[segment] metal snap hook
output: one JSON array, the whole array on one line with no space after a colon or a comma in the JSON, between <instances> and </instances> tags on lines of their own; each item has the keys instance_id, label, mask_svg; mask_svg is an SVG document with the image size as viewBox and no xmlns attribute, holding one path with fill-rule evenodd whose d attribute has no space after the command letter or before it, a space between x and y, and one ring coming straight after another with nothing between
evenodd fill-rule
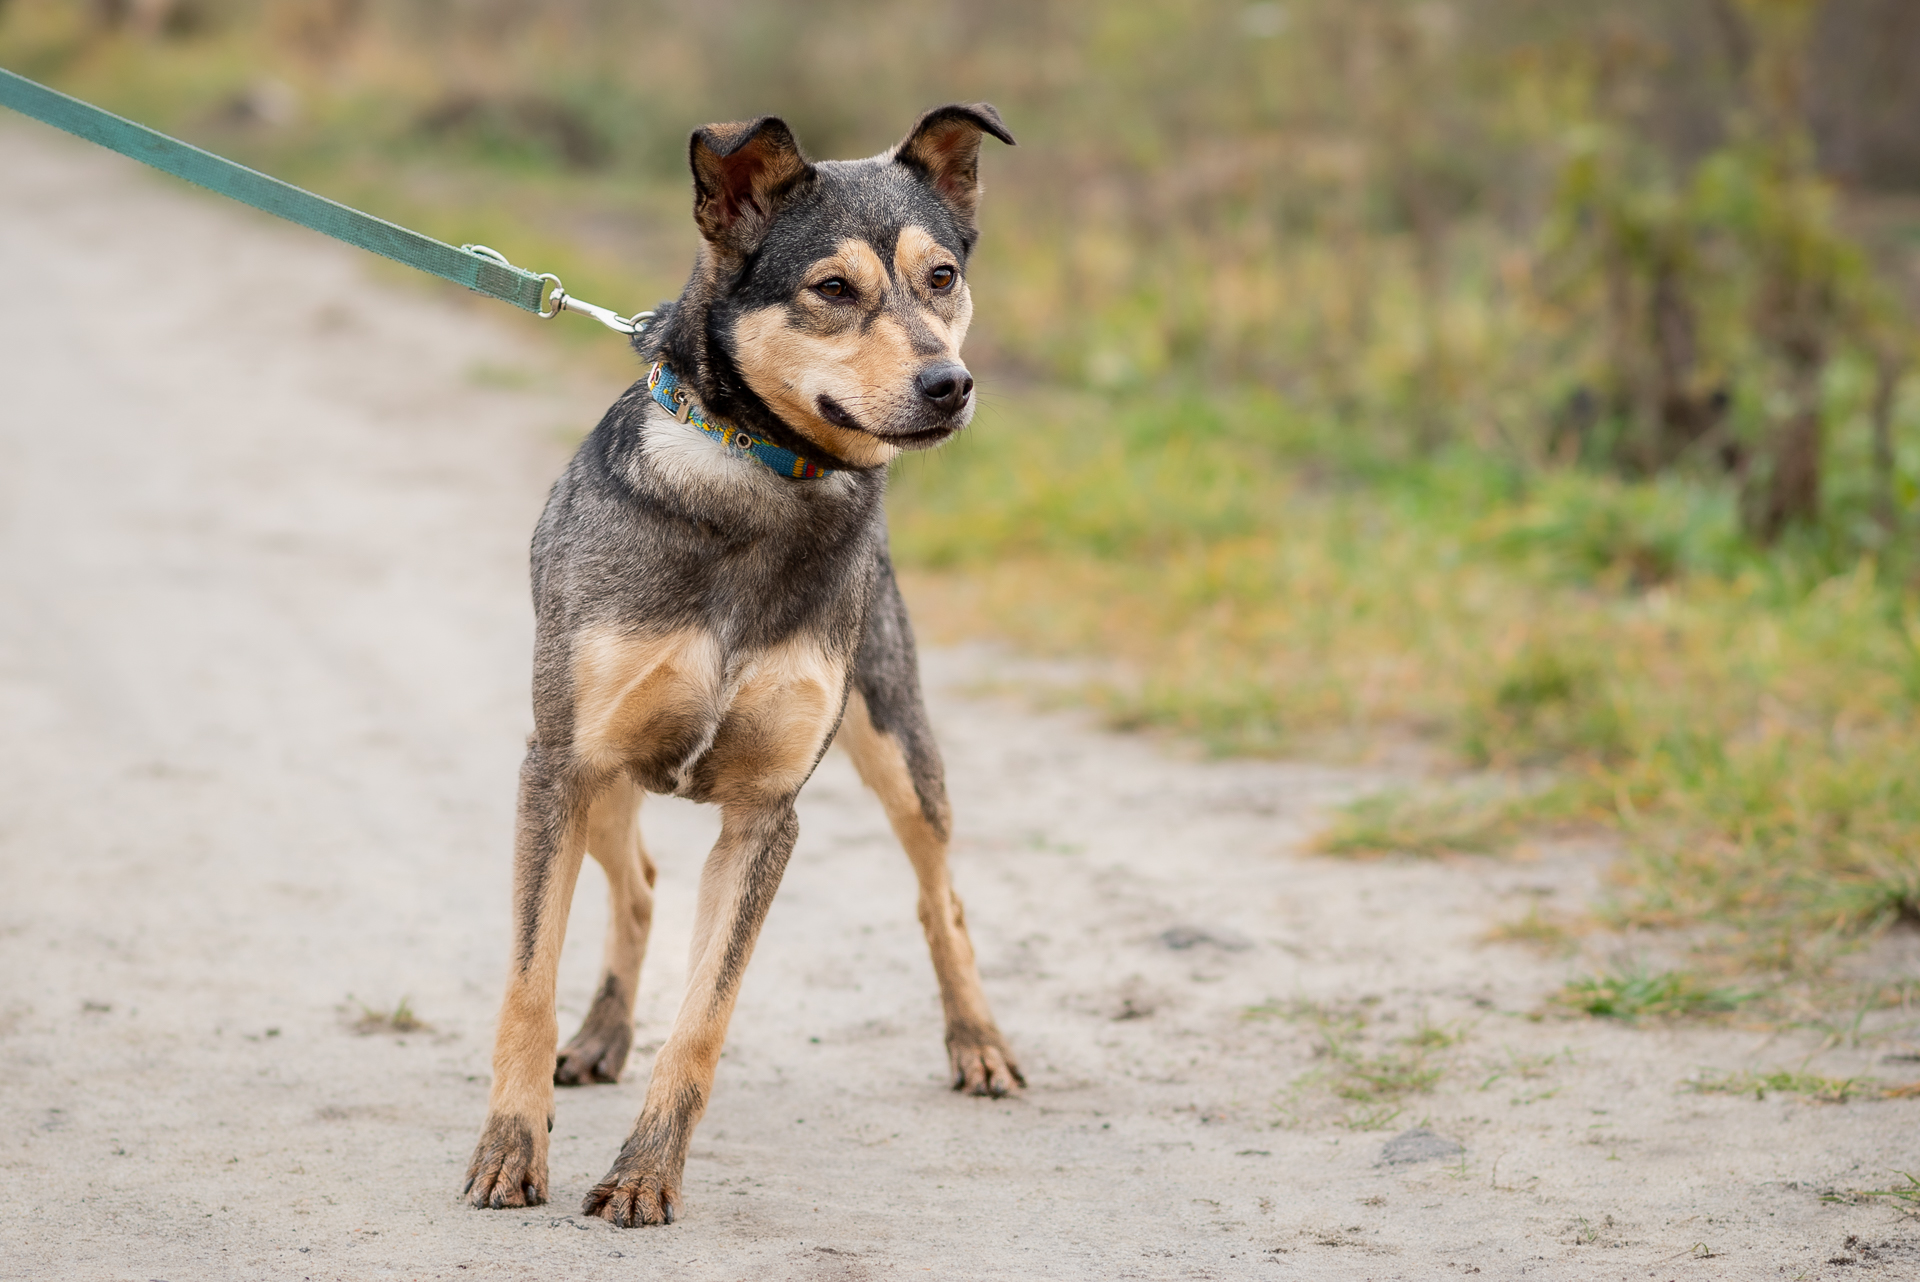
<instances>
[{"instance_id":1,"label":"metal snap hook","mask_svg":"<svg viewBox=\"0 0 1920 1282\"><path fill-rule=\"evenodd\" d=\"M541 273L539 279L551 282L553 287L551 294L546 298L546 303L551 304L550 310L542 310L536 313L539 318L550 320L566 309L569 300L559 277L551 273Z\"/></svg>"}]
</instances>

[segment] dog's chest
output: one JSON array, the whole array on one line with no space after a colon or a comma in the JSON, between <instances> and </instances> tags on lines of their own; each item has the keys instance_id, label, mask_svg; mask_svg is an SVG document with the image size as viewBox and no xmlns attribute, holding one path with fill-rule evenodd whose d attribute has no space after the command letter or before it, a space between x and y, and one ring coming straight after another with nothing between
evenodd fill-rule
<instances>
[{"instance_id":1,"label":"dog's chest","mask_svg":"<svg viewBox=\"0 0 1920 1282\"><path fill-rule=\"evenodd\" d=\"M837 724L844 702L851 659L821 636L802 632L771 645L751 649L726 647L710 629L691 627L666 633L593 628L577 636L573 649L574 752L581 761L607 769L626 769L647 790L724 803L791 794L803 784Z\"/></svg>"}]
</instances>

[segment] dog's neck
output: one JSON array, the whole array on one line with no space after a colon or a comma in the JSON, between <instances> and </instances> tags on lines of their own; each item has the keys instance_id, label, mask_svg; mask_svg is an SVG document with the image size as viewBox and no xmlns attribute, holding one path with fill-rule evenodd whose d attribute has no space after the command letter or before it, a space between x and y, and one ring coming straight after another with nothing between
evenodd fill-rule
<instances>
[{"instance_id":1,"label":"dog's neck","mask_svg":"<svg viewBox=\"0 0 1920 1282\"><path fill-rule=\"evenodd\" d=\"M647 387L655 402L679 422L690 424L723 448L753 457L781 478L789 480L817 480L834 474L832 470L820 466L805 456L753 436L731 424L710 415L687 388L683 387L668 360L655 360L649 371Z\"/></svg>"},{"instance_id":2,"label":"dog's neck","mask_svg":"<svg viewBox=\"0 0 1920 1282\"><path fill-rule=\"evenodd\" d=\"M707 359L719 346L708 342L685 299L657 307L655 319L634 336L634 347L648 365L665 364L710 421L788 450L828 473L814 478L795 476L726 447L726 434L702 429L662 402L644 376L598 428L598 454L609 474L655 511L677 514L688 528L696 528L730 546L767 537L791 543L797 530L808 531L795 552L819 537L830 543L860 536L882 519L885 468L848 468L785 426L758 398Z\"/></svg>"},{"instance_id":3,"label":"dog's neck","mask_svg":"<svg viewBox=\"0 0 1920 1282\"><path fill-rule=\"evenodd\" d=\"M709 416L811 461L823 470L834 472L884 470L858 466L828 451L787 424L748 385L708 326L715 321L710 301L718 293L716 275L705 251L680 299L657 307L653 321L632 336L635 350L649 364L664 360Z\"/></svg>"}]
</instances>

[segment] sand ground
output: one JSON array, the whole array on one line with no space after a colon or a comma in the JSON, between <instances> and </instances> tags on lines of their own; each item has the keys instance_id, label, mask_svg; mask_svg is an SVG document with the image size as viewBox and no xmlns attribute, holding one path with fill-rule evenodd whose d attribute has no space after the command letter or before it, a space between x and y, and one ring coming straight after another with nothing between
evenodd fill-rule
<instances>
[{"instance_id":1,"label":"sand ground","mask_svg":"<svg viewBox=\"0 0 1920 1282\"><path fill-rule=\"evenodd\" d=\"M674 1227L623 1231L573 1213L631 1123L682 982L695 874L716 822L690 803L650 800L645 834L661 869L659 905L627 1080L560 1095L550 1208L481 1213L456 1198L487 1095L490 1027L506 963L509 806L527 712L526 535L566 449L616 389L557 364L529 317L371 272L368 260L29 125L0 128L0 474L0 1173L0 1278L561 1278L1696 1278L1920 1277L1920 1225L1888 1199L1847 1197L1920 1173L1920 1099L1837 1104L1695 1092L1689 1075L1743 1069L1920 1076L1888 1015L1867 1039L1531 1018L1571 964L1480 940L1493 922L1592 893L1605 851L1557 846L1529 860L1343 863L1303 852L1326 808L1392 781L1393 772L1289 763L1206 763L981 691L1022 672L992 648L933 651L926 670L959 818L955 863L990 995L1031 1081L1019 1099L980 1101L946 1091L938 1006L905 861L843 758L831 755L803 797L801 842L748 978ZM1389 1108L1340 1098L1326 1019L1370 1056L1407 1055L1424 1027L1434 1085ZM587 873L563 967L562 1021L582 1014L597 961L604 895ZM353 1021L405 999L428 1029L362 1035ZM1427 1160L1383 1164L1386 1142L1419 1125L1441 1137Z\"/></svg>"}]
</instances>

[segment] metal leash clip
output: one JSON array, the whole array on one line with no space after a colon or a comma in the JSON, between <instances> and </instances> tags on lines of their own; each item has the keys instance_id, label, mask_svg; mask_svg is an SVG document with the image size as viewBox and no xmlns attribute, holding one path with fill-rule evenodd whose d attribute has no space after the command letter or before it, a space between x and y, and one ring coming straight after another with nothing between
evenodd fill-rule
<instances>
[{"instance_id":1,"label":"metal leash clip","mask_svg":"<svg viewBox=\"0 0 1920 1282\"><path fill-rule=\"evenodd\" d=\"M546 306L536 314L543 319L551 319L565 310L585 315L622 334L631 335L641 331L656 313L644 310L626 318L613 311L568 295L559 277L551 273L540 273L540 280L552 283L552 289L545 300ZM465 251L490 259L506 267L514 266L502 253L487 246L476 244L467 244L460 247Z\"/></svg>"}]
</instances>

